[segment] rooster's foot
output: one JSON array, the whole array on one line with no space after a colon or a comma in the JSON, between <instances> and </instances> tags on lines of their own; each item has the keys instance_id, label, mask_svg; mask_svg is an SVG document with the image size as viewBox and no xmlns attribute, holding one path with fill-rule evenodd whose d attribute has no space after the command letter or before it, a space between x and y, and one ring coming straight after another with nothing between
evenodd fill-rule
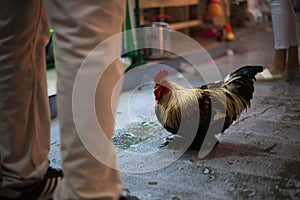
<instances>
[{"instance_id":1,"label":"rooster's foot","mask_svg":"<svg viewBox=\"0 0 300 200\"><path fill-rule=\"evenodd\" d=\"M173 140L174 136L175 135L170 135L172 136L165 137L162 144L158 147L162 148L165 147L169 144L171 144L169 143Z\"/></svg>"},{"instance_id":2,"label":"rooster's foot","mask_svg":"<svg viewBox=\"0 0 300 200\"><path fill-rule=\"evenodd\" d=\"M160 146L160 148L167 147L171 149L182 149L187 148L187 145L188 143L186 139L178 135L172 135L170 136L169 136L165 138L164 137L164 141Z\"/></svg>"}]
</instances>

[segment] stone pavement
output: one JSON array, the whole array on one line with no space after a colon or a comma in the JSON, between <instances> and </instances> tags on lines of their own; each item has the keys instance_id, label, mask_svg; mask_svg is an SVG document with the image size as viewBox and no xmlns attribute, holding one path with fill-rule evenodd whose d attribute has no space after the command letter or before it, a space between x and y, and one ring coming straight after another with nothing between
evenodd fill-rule
<instances>
[{"instance_id":1,"label":"stone pavement","mask_svg":"<svg viewBox=\"0 0 300 200\"><path fill-rule=\"evenodd\" d=\"M119 122L114 140L116 144L121 172L124 182L125 192L138 196L141 200L167 200L248 199L300 199L300 78L290 83L284 81L268 82L256 82L254 98L252 102L252 108L242 114L239 120L232 125L225 133L219 137L220 144L203 159L198 159L196 151L188 151L165 165L165 162L173 159L174 155L167 157L162 156L158 147L160 140L165 133L154 120L152 107L153 99L151 84L138 89L131 99L134 105L131 110L136 108L132 124ZM240 66L248 64L268 66L271 62L273 54L273 46L272 30L269 25L250 29L243 29L236 32L236 42L235 55L221 57L214 60L223 76ZM52 124L52 138L50 159L54 165L60 166L58 128L57 122L55 119ZM126 119L121 117L125 111L121 109L128 105L128 95L132 94L132 92L122 93L120 101L121 106L118 110L117 119ZM143 155L147 158L144 163L135 155ZM152 170L151 166L155 166L158 170ZM133 168L128 168L129 164Z\"/></svg>"}]
</instances>

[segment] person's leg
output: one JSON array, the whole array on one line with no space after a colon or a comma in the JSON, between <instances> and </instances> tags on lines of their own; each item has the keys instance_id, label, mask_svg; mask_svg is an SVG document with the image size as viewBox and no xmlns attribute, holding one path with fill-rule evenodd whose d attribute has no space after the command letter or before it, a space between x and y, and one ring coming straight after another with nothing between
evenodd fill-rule
<instances>
[{"instance_id":1,"label":"person's leg","mask_svg":"<svg viewBox=\"0 0 300 200\"><path fill-rule=\"evenodd\" d=\"M45 51L45 46L49 39L49 29L47 17L42 1L38 0L21 1L15 0L1 0L0 3L0 101L0 152L2 179L1 190L4 194L6 189L16 189L31 185L37 181L42 179L48 167L48 155L50 144L50 120L46 76Z\"/></svg>"},{"instance_id":2,"label":"person's leg","mask_svg":"<svg viewBox=\"0 0 300 200\"><path fill-rule=\"evenodd\" d=\"M297 46L293 46L288 49L288 57L287 68L288 78L290 78L292 79L296 77L299 71L299 66L298 49L298 44Z\"/></svg>"},{"instance_id":3,"label":"person's leg","mask_svg":"<svg viewBox=\"0 0 300 200\"><path fill-rule=\"evenodd\" d=\"M286 61L282 59L285 58L286 60L286 55L287 51L290 47L298 45L297 24L296 16L293 8L293 4L291 0L270 0L270 5L272 17L272 21L274 38L274 42L275 54L273 63L269 70L273 73L283 73L285 69Z\"/></svg>"},{"instance_id":4,"label":"person's leg","mask_svg":"<svg viewBox=\"0 0 300 200\"><path fill-rule=\"evenodd\" d=\"M59 182L62 176L62 171L48 167L48 156L50 145L50 117L47 88L45 54L45 46L49 39L49 28L47 15L42 0L31 0L26 2L15 0L9 1L1 0L0 3L0 105L0 140L1 178L0 199L35 199L39 197L51 197L56 186Z\"/></svg>"},{"instance_id":5,"label":"person's leg","mask_svg":"<svg viewBox=\"0 0 300 200\"><path fill-rule=\"evenodd\" d=\"M48 12L50 16L52 27L55 31L56 59L56 64L58 75L58 93L57 97L58 111L58 118L60 122L61 138L62 162L64 174L64 179L56 190L55 199L118 199L122 188L122 182L118 170L110 167L95 158L86 148L79 136L75 125L72 108L81 105L72 105L72 95L75 77L82 63L95 47L103 41L113 35L121 31L125 8L125 1L115 0L106 0L98 1L90 0L68 1L50 0L46 1ZM121 77L123 72L123 68L117 60L104 73L105 78L101 79L97 91L95 98L97 102L96 107L98 118L105 135L111 140L114 129L114 115L116 103L112 109L110 104L118 98L120 91L117 91L115 98L111 98L116 83ZM102 49L98 52L100 56L89 64L91 69L96 68L105 68L104 64L107 56L112 53L121 54L121 41L120 44L112 47L108 45L106 49ZM105 153L116 167L116 156L113 146L110 146ZM95 151L102 151L101 141L99 141L99 147L95 147ZM87 126L86 135L88 136L91 131ZM87 100L84 104L91 104ZM87 113L82 113L83 116Z\"/></svg>"},{"instance_id":6,"label":"person's leg","mask_svg":"<svg viewBox=\"0 0 300 200\"><path fill-rule=\"evenodd\" d=\"M287 50L285 49L275 49L274 54L273 61L270 67L269 68L270 73L273 74L283 74L285 70L286 64Z\"/></svg>"},{"instance_id":7,"label":"person's leg","mask_svg":"<svg viewBox=\"0 0 300 200\"><path fill-rule=\"evenodd\" d=\"M298 27L297 18L294 10L293 1L289 0L285 2L285 10L287 17L287 28L289 28L285 31L289 34L288 36L289 44L288 53L287 70L287 74L289 78L294 78L297 74L299 70L299 66L298 49L299 38L298 37Z\"/></svg>"},{"instance_id":8,"label":"person's leg","mask_svg":"<svg viewBox=\"0 0 300 200\"><path fill-rule=\"evenodd\" d=\"M269 66L269 71L273 74L283 74L286 66L286 58L287 50L289 46L286 42L286 38L287 36L286 32L284 28L286 23L285 13L283 12L282 5L282 0L272 0L269 2L271 10L272 22L274 41L274 47L275 49L273 61L270 67Z\"/></svg>"}]
</instances>

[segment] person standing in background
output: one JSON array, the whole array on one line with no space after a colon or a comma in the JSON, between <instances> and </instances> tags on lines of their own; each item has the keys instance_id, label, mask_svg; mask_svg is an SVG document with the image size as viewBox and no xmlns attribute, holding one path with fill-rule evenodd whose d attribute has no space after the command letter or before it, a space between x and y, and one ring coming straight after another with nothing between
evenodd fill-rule
<instances>
[{"instance_id":1,"label":"person standing in background","mask_svg":"<svg viewBox=\"0 0 300 200\"><path fill-rule=\"evenodd\" d=\"M274 40L274 49L275 47L274 57L273 61L270 67L263 70L263 72L257 75L257 80L262 81L269 81L283 78L287 75L287 81L295 78L299 70L298 47L299 42L298 33L297 20L296 15L294 9L295 0L269 0L269 3L271 11L272 21Z\"/></svg>"}]
</instances>

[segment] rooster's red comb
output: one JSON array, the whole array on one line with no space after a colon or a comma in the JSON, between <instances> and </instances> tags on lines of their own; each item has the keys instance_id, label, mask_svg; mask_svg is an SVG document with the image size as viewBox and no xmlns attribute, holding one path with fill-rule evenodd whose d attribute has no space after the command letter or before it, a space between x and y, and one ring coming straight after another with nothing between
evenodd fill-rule
<instances>
[{"instance_id":1,"label":"rooster's red comb","mask_svg":"<svg viewBox=\"0 0 300 200\"><path fill-rule=\"evenodd\" d=\"M154 80L155 84L156 83L160 82L161 79L168 75L169 71L168 73L168 70L163 69L165 70L161 70L155 75Z\"/></svg>"}]
</instances>

